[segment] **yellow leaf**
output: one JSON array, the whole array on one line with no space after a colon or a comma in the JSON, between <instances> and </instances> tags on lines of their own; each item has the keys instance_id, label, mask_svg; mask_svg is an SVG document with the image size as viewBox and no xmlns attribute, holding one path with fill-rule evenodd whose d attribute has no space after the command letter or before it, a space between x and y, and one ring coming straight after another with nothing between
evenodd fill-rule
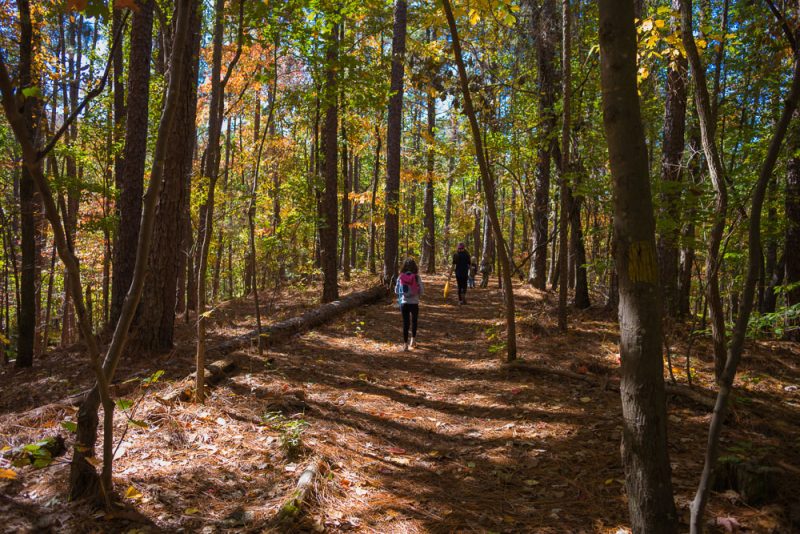
<instances>
[{"instance_id":1,"label":"yellow leaf","mask_svg":"<svg viewBox=\"0 0 800 534\"><path fill-rule=\"evenodd\" d=\"M477 24L480 20L480 14L476 11L477 10L471 9L469 13L469 21L471 25L473 25Z\"/></svg>"},{"instance_id":2,"label":"yellow leaf","mask_svg":"<svg viewBox=\"0 0 800 534\"><path fill-rule=\"evenodd\" d=\"M188 515L192 515L197 514L201 511L197 508L191 507L189 508L187 508L184 512L184 514Z\"/></svg>"},{"instance_id":3,"label":"yellow leaf","mask_svg":"<svg viewBox=\"0 0 800 534\"><path fill-rule=\"evenodd\" d=\"M665 27L665 21L661 19L657 19L659 20L655 20L655 26L660 29Z\"/></svg>"},{"instance_id":4,"label":"yellow leaf","mask_svg":"<svg viewBox=\"0 0 800 534\"><path fill-rule=\"evenodd\" d=\"M707 45L707 41L704 39L698 39L696 42L698 48L705 49Z\"/></svg>"},{"instance_id":5,"label":"yellow leaf","mask_svg":"<svg viewBox=\"0 0 800 534\"><path fill-rule=\"evenodd\" d=\"M10 480L15 479L17 478L17 474L14 470L8 469L2 468L4 469L0 469L0 479L6 479Z\"/></svg>"},{"instance_id":6,"label":"yellow leaf","mask_svg":"<svg viewBox=\"0 0 800 534\"><path fill-rule=\"evenodd\" d=\"M124 495L124 498L127 498L135 500L141 499L143 496L141 492L137 490L134 486L130 485L127 489Z\"/></svg>"},{"instance_id":7,"label":"yellow leaf","mask_svg":"<svg viewBox=\"0 0 800 534\"><path fill-rule=\"evenodd\" d=\"M102 466L102 462L99 458L95 457L85 457L85 460L92 465L96 467Z\"/></svg>"}]
</instances>

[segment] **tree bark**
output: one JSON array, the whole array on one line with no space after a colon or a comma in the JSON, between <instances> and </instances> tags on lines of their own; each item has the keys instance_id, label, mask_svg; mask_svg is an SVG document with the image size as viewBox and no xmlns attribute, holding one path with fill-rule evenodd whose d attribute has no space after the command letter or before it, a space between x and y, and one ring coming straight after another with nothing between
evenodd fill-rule
<instances>
[{"instance_id":1,"label":"tree bark","mask_svg":"<svg viewBox=\"0 0 800 534\"><path fill-rule=\"evenodd\" d=\"M35 184L29 170L23 165L19 183L21 244L20 286L18 305L17 344L16 367L29 367L33 365L34 342L37 322L36 305L36 261L37 257ZM36 86L33 60L36 46L29 0L21 0L17 2L20 26L18 83L20 88ZM26 98L22 105L22 113L25 118L27 133L30 139L35 139L37 135L38 114L41 110L37 98Z\"/></svg>"},{"instance_id":2,"label":"tree bark","mask_svg":"<svg viewBox=\"0 0 800 534\"><path fill-rule=\"evenodd\" d=\"M375 215L377 191L380 172L381 136L380 126L376 125L375 129L376 147L374 157L373 177L372 184L372 190L370 206L370 216L369 239L367 258L368 267L370 274L377 274L375 254L376 246L376 230Z\"/></svg>"},{"instance_id":3,"label":"tree bark","mask_svg":"<svg viewBox=\"0 0 800 534\"><path fill-rule=\"evenodd\" d=\"M386 171L385 200L385 211L384 261L382 275L382 280L387 287L391 287L397 277L399 244L399 192L400 180L404 71L406 44L407 14L407 0L395 0L392 51L392 62L390 84L390 98L388 106Z\"/></svg>"},{"instance_id":4,"label":"tree bark","mask_svg":"<svg viewBox=\"0 0 800 534\"><path fill-rule=\"evenodd\" d=\"M560 331L567 332L568 262L568 227L570 211L570 197L568 173L570 169L571 77L571 25L569 0L562 0L562 116L560 177L559 181L560 201L559 230L559 286L558 323Z\"/></svg>"},{"instance_id":5,"label":"tree bark","mask_svg":"<svg viewBox=\"0 0 800 534\"><path fill-rule=\"evenodd\" d=\"M680 185L682 175L681 170L684 148L687 95L687 60L682 54L670 64L667 74L665 112L664 118L660 192L661 207L659 219L662 226L657 242L657 249L665 315L675 319L679 313L678 277L679 243L681 226L680 201L681 190ZM677 12L680 8L680 0L672 0L672 9ZM681 31L677 16L673 22L676 31Z\"/></svg>"},{"instance_id":6,"label":"tree bark","mask_svg":"<svg viewBox=\"0 0 800 534\"><path fill-rule=\"evenodd\" d=\"M789 286L796 285L793 289L786 292L786 306L792 306L800 304L800 157L795 156L800 148L800 118L795 117L791 155L787 167L785 194L785 205L786 227L784 240L785 284ZM800 341L800 321L795 320L788 324L786 338L795 341Z\"/></svg>"},{"instance_id":7,"label":"tree bark","mask_svg":"<svg viewBox=\"0 0 800 534\"><path fill-rule=\"evenodd\" d=\"M665 394L664 390L659 290L655 242L655 222L650 192L648 158L637 93L636 36L633 3L625 0L601 0L599 4L600 21L599 30L603 119L609 153L614 195L615 262L617 267L619 288L621 379L620 387L623 416L622 457L625 470L629 512L633 532L637 534L677 533L677 517L671 485L671 471L667 447Z\"/></svg>"},{"instance_id":8,"label":"tree bark","mask_svg":"<svg viewBox=\"0 0 800 534\"><path fill-rule=\"evenodd\" d=\"M427 137L428 147L426 161L426 168L427 176L423 207L424 211L424 219L425 235L423 239L423 257L427 259L426 270L426 274L435 274L436 270L435 235L434 202L434 188L433 184L435 157L435 120L436 116L435 99L432 88L430 88L427 97Z\"/></svg>"},{"instance_id":9,"label":"tree bark","mask_svg":"<svg viewBox=\"0 0 800 534\"><path fill-rule=\"evenodd\" d=\"M110 317L111 324L116 324L132 279L142 210L142 199L144 191L144 173L146 160L149 116L149 90L154 0L138 0L138 9L134 10L131 30L128 74L127 109L124 154L121 164L122 174L115 177L119 196L116 206L118 217L118 227L114 244L112 290Z\"/></svg>"},{"instance_id":10,"label":"tree bark","mask_svg":"<svg viewBox=\"0 0 800 534\"><path fill-rule=\"evenodd\" d=\"M339 45L338 24L332 24L326 37L326 52L325 85L323 91L323 104L324 119L321 143L322 162L321 169L324 181L324 189L321 200L320 252L323 275L322 303L328 303L338 299L337 243L338 225L338 204L337 200L338 186L338 170L337 166L338 148L338 111L337 98L338 94L337 77Z\"/></svg>"},{"instance_id":11,"label":"tree bark","mask_svg":"<svg viewBox=\"0 0 800 534\"><path fill-rule=\"evenodd\" d=\"M167 143L170 149L165 161L161 193L156 213L156 226L159 230L154 233L148 263L149 272L142 295L132 337L132 345L148 350L167 351L172 348L174 337L174 319L178 304L178 281L180 268L187 253L175 243L181 243L186 232L186 218L184 213L188 206L188 184L191 179L193 159L196 142L196 119L201 15L197 10L193 10L186 47L178 98L176 114Z\"/></svg>"},{"instance_id":12,"label":"tree bark","mask_svg":"<svg viewBox=\"0 0 800 534\"><path fill-rule=\"evenodd\" d=\"M556 100L556 74L555 70L557 31L557 24L555 0L544 0L540 11L534 22L536 28L532 31L536 36L538 75L537 82L540 94L538 106L538 112L541 122L541 135L537 140L537 161L535 173L535 184L532 229L532 258L527 282L537 289L544 290L546 286L547 266L548 220L549 216L551 163L553 139L556 129L556 117L554 108Z\"/></svg>"}]
</instances>

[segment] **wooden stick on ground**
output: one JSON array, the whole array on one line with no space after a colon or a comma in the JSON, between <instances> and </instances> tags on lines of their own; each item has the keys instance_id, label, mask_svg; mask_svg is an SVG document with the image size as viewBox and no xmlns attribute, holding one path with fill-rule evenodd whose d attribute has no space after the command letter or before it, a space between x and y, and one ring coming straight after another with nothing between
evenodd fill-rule
<instances>
[{"instance_id":1,"label":"wooden stick on ground","mask_svg":"<svg viewBox=\"0 0 800 534\"><path fill-rule=\"evenodd\" d=\"M314 482L319 475L324 464L323 459L318 456L311 460L299 478L295 488L291 495L281 507L278 513L278 519L283 522L293 521L302 513L304 504L308 499L310 493L314 486Z\"/></svg>"}]
</instances>

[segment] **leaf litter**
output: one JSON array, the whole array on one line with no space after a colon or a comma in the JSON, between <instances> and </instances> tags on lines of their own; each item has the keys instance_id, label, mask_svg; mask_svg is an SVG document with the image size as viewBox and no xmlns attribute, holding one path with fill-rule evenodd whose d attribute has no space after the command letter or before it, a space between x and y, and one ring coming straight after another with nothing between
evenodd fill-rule
<instances>
[{"instance_id":1,"label":"leaf litter","mask_svg":"<svg viewBox=\"0 0 800 534\"><path fill-rule=\"evenodd\" d=\"M237 355L238 372L212 389L206 405L159 403L159 393L192 370L193 341L190 327L179 330L177 346L169 355L130 359L121 365L118 396L133 400L145 395L115 466L116 488L138 515L123 514L107 518L66 500L67 468L62 462L42 471L2 465L0 513L23 531L93 525L98 530L138 528L144 531L284 531L274 517L312 456L324 458L327 468L316 482L308 509L296 528L316 532L626 532L627 508L619 446L621 432L619 394L600 386L501 364L490 349L502 340L501 294L495 289L473 291L469 305L459 309L441 298L441 276L425 282L434 288L421 308L418 349L406 353L399 350L400 323L395 304L386 302L356 310L334 322L269 350L269 366L252 351ZM519 287L519 356L531 364L598 379L598 384L614 384L619 366L615 318L599 308L570 313L570 335L557 335L553 295ZM753 443L747 453L795 468L799 465L797 391L785 386L800 383L797 346L776 342L752 343L738 384L755 403L780 405L782 421L791 413L795 421L773 428L748 413L752 405L736 405L736 423L725 428L724 447L733 451L740 442ZM3 368L7 387L1 392L0 445L15 447L69 430L58 423L74 416L75 408L61 404L38 410L88 385L79 346L49 354L30 375ZM685 523L701 462L709 412L676 396L669 403L670 451L677 505ZM800 490L792 477L775 504L752 508L724 491L713 495L708 511L722 531L737 529L763 532L788 525L784 499ZM241 299L216 307L221 316L211 334L212 342L248 331L253 302ZM312 290L285 289L266 304L276 322L312 306L316 296ZM706 391L714 387L706 340L695 340L694 383ZM159 384L123 381L158 369L166 370ZM680 342L673 349L676 378L685 383ZM117 413L115 435L121 436L127 419Z\"/></svg>"}]
</instances>

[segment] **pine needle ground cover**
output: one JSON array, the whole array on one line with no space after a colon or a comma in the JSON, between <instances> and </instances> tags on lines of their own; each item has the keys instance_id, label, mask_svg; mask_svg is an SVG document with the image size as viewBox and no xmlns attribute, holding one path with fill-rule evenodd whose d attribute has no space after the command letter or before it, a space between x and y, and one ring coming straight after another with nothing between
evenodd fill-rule
<instances>
[{"instance_id":1,"label":"pine needle ground cover","mask_svg":"<svg viewBox=\"0 0 800 534\"><path fill-rule=\"evenodd\" d=\"M45 469L15 468L16 478L1 481L0 513L10 531L191 532L241 531L412 532L616 532L627 524L627 510L619 448L621 424L617 375L618 362L616 319L600 307L570 314L574 327L566 336L557 332L554 295L518 286L521 363L503 365L496 354L502 344L502 293L494 288L470 291L470 305L460 308L442 298L444 277L426 278L428 297L421 311L418 349L405 353L399 350L400 317L393 299L358 309L329 324L269 349L260 359L254 349L235 352L236 369L211 388L205 405L164 400L192 370L191 324L180 334L176 349L160 362L165 374L148 385L140 355L131 353L119 375L118 392L134 404L117 412L115 423L118 447L114 482L126 505L109 514L68 502L63 490L68 469L59 456ZM709 510L720 532L740 527L756 532L789 532L797 510L800 421L798 345L770 341L751 343L737 382L737 399L722 442L726 457L780 466L773 492L762 503L750 504L734 489L721 489L712 496ZM51 352L31 375L4 368L0 441L12 449L56 435L64 436L69 450L71 435L62 422L74 420L76 408L59 402L82 387L78 346L74 351ZM668 395L669 448L678 508L685 522L700 466L711 410L686 395ZM220 340L247 331L253 308L246 301L221 304L210 340ZM689 368L696 394L712 399L713 369L708 340L694 340ZM304 292L292 287L273 295L271 321L294 315L313 304L316 287ZM689 332L676 332L670 337L673 371L679 385L687 386L685 357ZM315 462L319 465L311 489L295 513L285 513L302 474Z\"/></svg>"}]
</instances>

